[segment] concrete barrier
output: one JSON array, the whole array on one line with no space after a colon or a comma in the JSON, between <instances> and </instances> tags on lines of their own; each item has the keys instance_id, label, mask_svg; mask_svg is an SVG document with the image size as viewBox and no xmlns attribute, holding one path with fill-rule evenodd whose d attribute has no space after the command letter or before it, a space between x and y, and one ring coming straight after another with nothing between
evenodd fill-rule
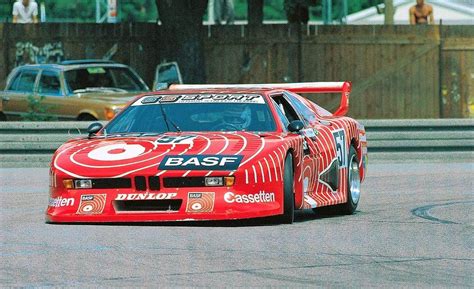
<instances>
[{"instance_id":1,"label":"concrete barrier","mask_svg":"<svg viewBox=\"0 0 474 289\"><path fill-rule=\"evenodd\" d=\"M369 159L396 159L411 158L422 159L440 156L447 158L455 157L460 159L473 161L474 141L474 119L427 119L425 120L360 120L366 126L369 152ZM63 143L69 139L86 136L88 126L91 122L0 122L0 167L47 167L55 150Z\"/></svg>"}]
</instances>

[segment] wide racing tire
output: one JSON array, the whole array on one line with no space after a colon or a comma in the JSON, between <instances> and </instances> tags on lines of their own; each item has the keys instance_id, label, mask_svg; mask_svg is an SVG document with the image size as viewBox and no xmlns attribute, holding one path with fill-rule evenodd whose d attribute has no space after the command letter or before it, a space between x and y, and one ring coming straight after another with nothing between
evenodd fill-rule
<instances>
[{"instance_id":1,"label":"wide racing tire","mask_svg":"<svg viewBox=\"0 0 474 289\"><path fill-rule=\"evenodd\" d=\"M292 224L294 220L294 192L293 190L294 180L293 159L291 154L288 154L285 160L284 168L283 185L283 203L284 213L276 218L277 223L284 224Z\"/></svg>"},{"instance_id":2,"label":"wide racing tire","mask_svg":"<svg viewBox=\"0 0 474 289\"><path fill-rule=\"evenodd\" d=\"M336 206L337 213L342 214L349 215L354 213L359 203L360 197L361 185L360 178L359 165L359 161L357 157L356 151L352 145L350 148L348 159L347 178L347 186L346 195L347 201L343 204Z\"/></svg>"}]
</instances>

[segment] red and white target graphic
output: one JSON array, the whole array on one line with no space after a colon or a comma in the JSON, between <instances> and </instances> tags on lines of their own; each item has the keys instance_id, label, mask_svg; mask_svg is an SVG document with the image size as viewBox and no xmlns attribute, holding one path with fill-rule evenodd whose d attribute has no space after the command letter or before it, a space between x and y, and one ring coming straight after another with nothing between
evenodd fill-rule
<instances>
[{"instance_id":1,"label":"red and white target graphic","mask_svg":"<svg viewBox=\"0 0 474 289\"><path fill-rule=\"evenodd\" d=\"M125 160L138 157L145 152L145 147L140 144L135 144L120 143L114 144L107 145L93 149L87 154L90 159L102 161L110 161Z\"/></svg>"},{"instance_id":2,"label":"red and white target graphic","mask_svg":"<svg viewBox=\"0 0 474 289\"><path fill-rule=\"evenodd\" d=\"M83 195L81 196L81 200L77 211L76 214L87 214L85 215L101 214L103 211L105 207L106 199L106 194L93 194L91 195Z\"/></svg>"},{"instance_id":3,"label":"red and white target graphic","mask_svg":"<svg viewBox=\"0 0 474 289\"><path fill-rule=\"evenodd\" d=\"M59 151L54 161L54 166L59 170L71 176L78 178L103 177L121 177L128 174L149 168L156 167L167 153L183 154L191 150L197 150L211 143L203 136L190 135L180 136L169 136L165 135L158 139L154 138L145 138L99 139L78 142L69 144Z\"/></svg>"},{"instance_id":4,"label":"red and white target graphic","mask_svg":"<svg viewBox=\"0 0 474 289\"><path fill-rule=\"evenodd\" d=\"M188 193L188 197L186 209L186 212L195 213L213 212L214 207L215 193L213 192L192 192Z\"/></svg>"}]
</instances>

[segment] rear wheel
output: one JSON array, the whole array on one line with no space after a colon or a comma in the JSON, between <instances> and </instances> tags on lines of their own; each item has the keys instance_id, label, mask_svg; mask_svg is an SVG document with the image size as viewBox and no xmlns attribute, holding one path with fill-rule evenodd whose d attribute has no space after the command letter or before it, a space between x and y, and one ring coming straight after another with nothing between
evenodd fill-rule
<instances>
[{"instance_id":1,"label":"rear wheel","mask_svg":"<svg viewBox=\"0 0 474 289\"><path fill-rule=\"evenodd\" d=\"M338 213L345 214L353 214L355 211L358 205L360 197L360 189L361 185L360 180L359 163L355 149L351 146L349 154L349 159L348 157L349 162L348 166L347 191L346 195L347 199L346 203L337 206Z\"/></svg>"},{"instance_id":2,"label":"rear wheel","mask_svg":"<svg viewBox=\"0 0 474 289\"><path fill-rule=\"evenodd\" d=\"M284 194L283 199L284 214L277 217L277 222L284 224L292 224L294 220L294 201L293 184L294 180L293 167L293 162L292 155L288 154L285 160L283 182L283 186Z\"/></svg>"}]
</instances>

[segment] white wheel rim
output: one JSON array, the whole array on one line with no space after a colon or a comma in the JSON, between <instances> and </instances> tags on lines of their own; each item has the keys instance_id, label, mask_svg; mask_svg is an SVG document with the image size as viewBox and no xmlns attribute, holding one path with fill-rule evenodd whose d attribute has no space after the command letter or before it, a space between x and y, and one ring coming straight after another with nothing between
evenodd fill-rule
<instances>
[{"instance_id":1,"label":"white wheel rim","mask_svg":"<svg viewBox=\"0 0 474 289\"><path fill-rule=\"evenodd\" d=\"M359 202L360 194L360 176L358 164L354 156L353 155L350 161L349 172L349 177L350 193L353 204L357 204Z\"/></svg>"}]
</instances>

